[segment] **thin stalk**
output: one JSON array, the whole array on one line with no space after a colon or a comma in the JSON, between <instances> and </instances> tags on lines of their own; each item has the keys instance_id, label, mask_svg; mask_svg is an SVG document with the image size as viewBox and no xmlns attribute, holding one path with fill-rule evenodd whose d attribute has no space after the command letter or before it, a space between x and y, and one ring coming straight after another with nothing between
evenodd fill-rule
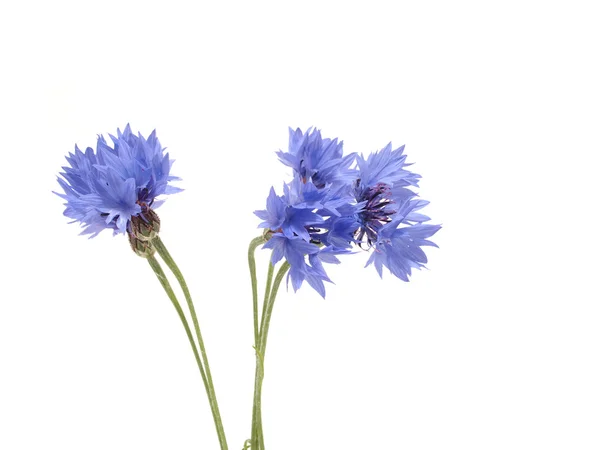
<instances>
[{"instance_id":1,"label":"thin stalk","mask_svg":"<svg viewBox=\"0 0 600 450\"><path fill-rule=\"evenodd\" d=\"M256 403L253 403L252 422L252 427L253 433L256 433L258 440L258 444L257 448L262 449L264 445L262 429L262 417L261 410L258 409ZM269 262L266 286L265 288L262 312L261 325L261 330L264 322L267 309L268 301L270 297L272 282L273 282L274 266ZM255 349L257 361L257 365L255 371L255 390L256 388L256 380L264 375L263 359L261 351L257 342L255 345Z\"/></svg>"},{"instance_id":2,"label":"thin stalk","mask_svg":"<svg viewBox=\"0 0 600 450\"><path fill-rule=\"evenodd\" d=\"M255 251L258 246L265 242L264 238L261 236L253 239L250 243L248 251L248 262L251 280L253 303L254 338L255 349L258 345L259 339L258 312L258 299L257 276L256 270Z\"/></svg>"},{"instance_id":3,"label":"thin stalk","mask_svg":"<svg viewBox=\"0 0 600 450\"><path fill-rule=\"evenodd\" d=\"M264 317L264 321L261 323L260 340L260 349L264 360L265 355L267 340L271 317L275 301L279 287L283 278L291 266L289 264L286 260L281 266L275 278L270 295L266 313Z\"/></svg>"},{"instance_id":4,"label":"thin stalk","mask_svg":"<svg viewBox=\"0 0 600 450\"><path fill-rule=\"evenodd\" d=\"M261 411L261 406L262 384L264 377L264 361L268 334L273 308L279 287L283 278L289 269L289 263L284 262L277 273L266 303L263 309L263 319L261 322L259 337L259 345L257 349L257 357L255 376L254 404L255 414L255 422L252 429L251 448L255 450L264 450L264 444L262 428Z\"/></svg>"},{"instance_id":5,"label":"thin stalk","mask_svg":"<svg viewBox=\"0 0 600 450\"><path fill-rule=\"evenodd\" d=\"M274 265L269 262L266 286L264 296L262 313L260 325L259 335L262 334L262 329L265 319L266 310L267 310L268 301L270 297L274 271Z\"/></svg>"},{"instance_id":6,"label":"thin stalk","mask_svg":"<svg viewBox=\"0 0 600 450\"><path fill-rule=\"evenodd\" d=\"M175 308L184 328L192 349L205 387L207 387L207 381L206 374L202 365L200 357L188 322L178 300L175 295L173 290L160 264L153 255L147 258L150 265Z\"/></svg>"},{"instance_id":7,"label":"thin stalk","mask_svg":"<svg viewBox=\"0 0 600 450\"><path fill-rule=\"evenodd\" d=\"M192 319L206 375L204 379L206 389L220 445L222 450L228 450L226 438L219 409L209 364L194 305L186 282L180 270L164 245L161 239L157 236L152 242L158 253L172 272L179 283L184 294Z\"/></svg>"}]
</instances>

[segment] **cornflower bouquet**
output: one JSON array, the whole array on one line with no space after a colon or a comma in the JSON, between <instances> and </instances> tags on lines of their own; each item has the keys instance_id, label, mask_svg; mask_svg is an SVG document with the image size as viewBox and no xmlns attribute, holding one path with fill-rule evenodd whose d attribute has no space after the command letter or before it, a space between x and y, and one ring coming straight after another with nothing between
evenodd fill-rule
<instances>
[{"instance_id":1,"label":"cornflower bouquet","mask_svg":"<svg viewBox=\"0 0 600 450\"><path fill-rule=\"evenodd\" d=\"M296 292L305 282L325 299L325 282L331 282L324 264L340 264L340 258L355 253L357 248L371 253L366 266L373 265L381 277L384 266L397 278L408 282L412 270L423 268L428 260L422 247L436 245L428 239L440 229L439 225L426 224L431 219L419 211L429 203L420 199L415 192L420 176L408 170L403 146L393 150L391 143L366 157L354 153L343 155L343 141L322 137L318 129L290 130L288 150L276 152L279 160L294 171L292 179L283 183L281 195L272 187L267 197L265 209L253 212L262 220L258 226L264 231L249 243L248 258L252 292L254 344L256 363L250 437L243 445L244 449L265 450L262 420L262 389L268 333L274 305L283 278ZM112 145L102 136L98 137L95 151L89 147L83 152L78 147L66 157L68 164L58 178L63 193L56 193L66 201L64 215L81 224L83 233L93 237L105 229L112 230L114 235L126 234L133 252L147 260L174 307L186 333L207 394L221 450L228 448L206 351L193 301L182 273L159 236L160 220L155 211L163 201L156 197L182 191L171 184L180 179L170 174L173 161L161 145L154 130L147 138L133 133L128 125L114 136L109 134ZM271 250L262 306L259 308L255 252L258 247ZM191 326L156 254L160 257L180 285L192 322Z\"/></svg>"}]
</instances>

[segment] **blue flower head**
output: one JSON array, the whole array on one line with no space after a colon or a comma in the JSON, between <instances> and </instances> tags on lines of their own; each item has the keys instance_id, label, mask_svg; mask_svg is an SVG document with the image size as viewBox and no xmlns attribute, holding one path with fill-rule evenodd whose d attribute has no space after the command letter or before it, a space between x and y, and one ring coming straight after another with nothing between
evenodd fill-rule
<instances>
[{"instance_id":1,"label":"blue flower head","mask_svg":"<svg viewBox=\"0 0 600 450\"><path fill-rule=\"evenodd\" d=\"M357 216L360 226L356 233L356 239L361 247L364 243L369 247L376 241L379 229L386 223L391 222L398 211L398 207L406 200L417 195L406 186L417 186L420 176L404 169L406 157L403 153L404 146L392 150L391 142L380 151L371 154L365 159L361 154L357 159L358 169L358 176L354 183L354 195L359 207L357 211Z\"/></svg>"},{"instance_id":2,"label":"blue flower head","mask_svg":"<svg viewBox=\"0 0 600 450\"><path fill-rule=\"evenodd\" d=\"M408 200L402 207L399 213L395 216L394 220L382 226L379 230L376 240L373 244L373 251L366 265L374 264L378 274L382 277L382 266L387 267L392 274L404 281L408 281L412 269L420 269L425 266L427 258L421 247L426 246L438 246L427 239L437 232L442 226L425 224L410 224L406 217L420 207L419 203Z\"/></svg>"},{"instance_id":3,"label":"blue flower head","mask_svg":"<svg viewBox=\"0 0 600 450\"><path fill-rule=\"evenodd\" d=\"M279 151L277 153L281 162L286 165L293 168L296 175L305 182L310 180L318 188L322 188L331 183L348 180L352 177L352 171L348 169L354 160L355 154L350 154L343 158L343 143L336 138L332 140L327 138L323 139L319 130L309 129L305 134L299 129L293 130L289 128L289 147L287 152Z\"/></svg>"},{"instance_id":4,"label":"blue flower head","mask_svg":"<svg viewBox=\"0 0 600 450\"><path fill-rule=\"evenodd\" d=\"M96 151L89 147L83 152L75 145L75 152L66 157L69 165L64 168L57 180L65 193L56 193L66 201L64 215L76 222L80 222L84 229L81 234L90 234L92 238L105 229L111 229L114 234L130 232L132 217L142 217L152 207L157 208L162 202L155 200L159 195L177 193L182 189L171 186L170 182L179 179L169 174L172 162L162 148L154 130L146 139L140 134L133 134L128 124L122 132L117 128L117 137L110 135L113 146L109 145L102 135L98 137Z\"/></svg>"},{"instance_id":5,"label":"blue flower head","mask_svg":"<svg viewBox=\"0 0 600 450\"><path fill-rule=\"evenodd\" d=\"M433 242L426 240L442 228L438 225L427 225L422 223L429 221L429 217L416 211L427 205L427 201L417 199L417 194L409 188L418 186L419 175L404 169L407 165L403 146L393 150L390 143L380 151L373 153L366 159L361 155L357 159L359 171L354 190L358 208L356 216L359 225L355 233L355 240L359 247L372 251L367 266L373 263L378 273L382 277L382 266L387 267L393 275L404 281L408 281L412 269L421 269L427 261L426 254L422 251L421 246L436 246Z\"/></svg>"}]
</instances>

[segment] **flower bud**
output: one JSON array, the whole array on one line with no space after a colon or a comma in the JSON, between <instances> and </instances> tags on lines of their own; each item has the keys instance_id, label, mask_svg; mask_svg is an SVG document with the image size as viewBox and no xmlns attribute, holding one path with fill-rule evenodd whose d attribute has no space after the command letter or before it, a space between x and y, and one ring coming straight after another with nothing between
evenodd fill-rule
<instances>
[{"instance_id":1,"label":"flower bud","mask_svg":"<svg viewBox=\"0 0 600 450\"><path fill-rule=\"evenodd\" d=\"M138 237L131 232L127 232L128 236L131 247L134 252L139 256L144 258L148 258L154 255L155 251L156 251L154 247L151 242L151 241L139 239Z\"/></svg>"},{"instance_id":2,"label":"flower bud","mask_svg":"<svg viewBox=\"0 0 600 450\"><path fill-rule=\"evenodd\" d=\"M131 217L131 232L138 240L151 242L157 235L160 230L160 220L157 214L150 208L144 205L143 204L142 211L139 215Z\"/></svg>"}]
</instances>

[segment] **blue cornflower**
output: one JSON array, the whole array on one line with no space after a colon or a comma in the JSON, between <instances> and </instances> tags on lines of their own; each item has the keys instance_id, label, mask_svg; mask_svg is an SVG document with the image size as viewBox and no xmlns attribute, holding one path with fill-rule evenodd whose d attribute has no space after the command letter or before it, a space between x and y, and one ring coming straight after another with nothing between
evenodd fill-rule
<instances>
[{"instance_id":1,"label":"blue cornflower","mask_svg":"<svg viewBox=\"0 0 600 450\"><path fill-rule=\"evenodd\" d=\"M423 206L423 202L408 200L399 209L392 221L382 226L378 231L375 242L373 242L373 251L366 265L367 266L373 263L379 275L382 276L382 266L386 266L392 274L404 281L409 281L409 277L413 268L419 269L423 267L427 261L427 257L421 248L423 246L438 246L427 239L437 232L442 226L417 223L412 225L408 218L417 209Z\"/></svg>"},{"instance_id":2,"label":"blue cornflower","mask_svg":"<svg viewBox=\"0 0 600 450\"><path fill-rule=\"evenodd\" d=\"M295 130L289 128L289 147L287 152L279 151L277 153L281 162L286 165L293 168L296 175L305 182L310 180L318 189L323 188L328 184L351 179L353 171L349 169L355 158L355 154L350 154L345 157L343 155L343 142L338 142L337 138L332 140L327 138L323 139L319 130L315 130L311 128L304 134L299 128Z\"/></svg>"},{"instance_id":3,"label":"blue cornflower","mask_svg":"<svg viewBox=\"0 0 600 450\"><path fill-rule=\"evenodd\" d=\"M320 205L316 198L308 202L304 202L302 196L297 193L293 193L288 185L284 185L284 196L278 196L272 187L267 201L267 210L254 211L256 215L264 221L258 227L271 229L271 231L280 232L291 239L298 236L307 241L311 239L307 228L323 222L323 218L314 212L316 205Z\"/></svg>"},{"instance_id":4,"label":"blue cornflower","mask_svg":"<svg viewBox=\"0 0 600 450\"><path fill-rule=\"evenodd\" d=\"M128 124L122 132L117 128L117 137L109 135L114 144L111 148L102 135L98 137L96 151L89 147L83 152L75 145L75 152L66 157L69 163L60 174L58 181L65 193L56 193L66 201L64 215L80 223L84 228L81 234L90 234L92 238L105 229L112 229L114 234L130 231L132 218L143 215L152 207L157 208L163 201L155 201L156 197L162 194L172 194L182 190L168 184L178 178L169 174L173 162L163 150L154 130L146 139L141 134L135 135Z\"/></svg>"},{"instance_id":5,"label":"blue cornflower","mask_svg":"<svg viewBox=\"0 0 600 450\"><path fill-rule=\"evenodd\" d=\"M275 264L283 258L290 264L288 279L296 291L305 280L321 295L325 296L324 281L331 282L324 269L322 262L337 264L339 260L334 256L350 252L346 249L329 246L323 241L324 233L322 226L330 215L341 216L337 208L342 208L353 199L350 182L352 170L348 168L352 164L355 155L342 156L342 144L336 140L322 139L319 131L303 133L299 130L294 131L290 129L290 146L288 152L278 152L281 161L294 169L294 176L291 182L283 184L283 195L279 196L272 187L267 200L265 210L255 211L256 215L264 221L258 227L269 229L266 235L269 240L263 247L272 249L271 263Z\"/></svg>"},{"instance_id":6,"label":"blue cornflower","mask_svg":"<svg viewBox=\"0 0 600 450\"><path fill-rule=\"evenodd\" d=\"M330 256L332 250L321 247L319 241L313 237L319 233L318 227L324 221L324 217L315 212L317 208L323 208L324 195L320 194L311 182L305 183L294 182L284 185L284 195L278 196L272 187L267 200L265 210L255 211L256 215L263 220L259 227L268 229L267 235L268 239L263 248L272 249L271 263L274 265L283 258L290 264L288 277L295 292L305 280L324 297L325 291L323 281L330 281L320 261L332 263L340 262L334 257Z\"/></svg>"},{"instance_id":7,"label":"blue cornflower","mask_svg":"<svg viewBox=\"0 0 600 450\"><path fill-rule=\"evenodd\" d=\"M385 148L372 154L366 160L362 155L357 158L359 173L354 185L354 190L358 208L355 216L359 225L354 233L355 241L361 248L374 250L366 264L374 264L380 276L382 276L382 266L386 266L392 274L407 282L412 268L420 269L428 261L420 246L436 246L433 242L426 240L440 229L440 225L423 225L430 217L416 212L428 204L427 201L416 199L417 194L408 187L417 187L420 176L405 169L404 146L394 150L389 143Z\"/></svg>"},{"instance_id":8,"label":"blue cornflower","mask_svg":"<svg viewBox=\"0 0 600 450\"><path fill-rule=\"evenodd\" d=\"M376 240L379 229L385 224L392 221L393 216L397 213L399 205L403 204L405 200L417 195L406 186L417 186L420 176L404 169L406 157L403 153L404 145L392 151L391 142L380 151L372 153L366 159L361 155L357 157L358 170L358 177L354 183L354 193L358 208L356 216L360 225L355 237L359 245L370 247Z\"/></svg>"}]
</instances>

